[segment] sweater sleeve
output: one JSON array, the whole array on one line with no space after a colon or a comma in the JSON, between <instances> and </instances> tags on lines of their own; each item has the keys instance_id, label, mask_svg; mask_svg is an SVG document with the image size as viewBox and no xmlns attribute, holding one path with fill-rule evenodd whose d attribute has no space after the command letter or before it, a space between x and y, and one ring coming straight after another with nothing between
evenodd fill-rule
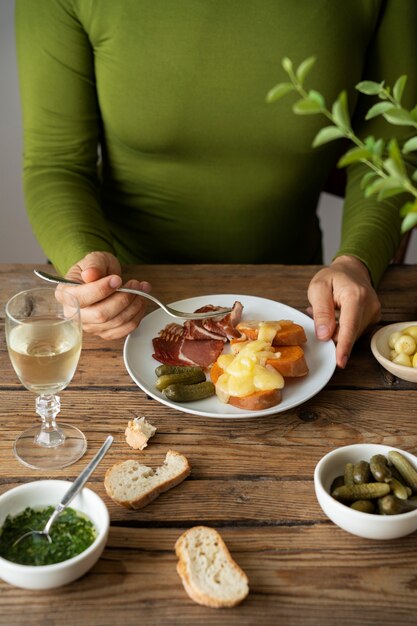
<instances>
[{"instance_id":1,"label":"sweater sleeve","mask_svg":"<svg viewBox=\"0 0 417 626\"><path fill-rule=\"evenodd\" d=\"M399 210L407 199L404 195L392 197L383 201L378 201L374 195L366 199L360 185L362 176L371 170L364 164L355 164L347 168L347 185L343 219L341 245L336 255L352 255L360 259L368 268L374 285L377 286L382 275L391 260L400 241L400 223ZM410 109L417 103L417 74L416 70L417 48L416 28L417 24L417 3L413 0L392 0L387 2L369 51L368 60L364 68L363 80L383 81L392 87L400 75L406 74L408 79L402 105ZM401 144L416 132L406 126L394 126L389 124L380 116L365 123L364 116L373 103L369 96L360 96L353 121L355 132L363 138L372 135L377 138L381 137L387 140L395 136ZM407 165L411 173L417 166L416 156L407 159Z\"/></svg>"},{"instance_id":2,"label":"sweater sleeve","mask_svg":"<svg viewBox=\"0 0 417 626\"><path fill-rule=\"evenodd\" d=\"M48 258L62 274L91 250L113 251L112 238L101 210L99 201L98 152L100 121L95 84L93 54L89 40L74 12L70 0L16 0L16 38L24 133L24 164L23 182L27 212L35 234Z\"/></svg>"}]
</instances>

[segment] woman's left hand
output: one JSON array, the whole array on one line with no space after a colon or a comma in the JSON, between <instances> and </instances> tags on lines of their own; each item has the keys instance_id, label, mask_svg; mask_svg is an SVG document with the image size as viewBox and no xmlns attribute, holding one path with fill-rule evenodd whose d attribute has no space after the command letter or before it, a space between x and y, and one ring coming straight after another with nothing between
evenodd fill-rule
<instances>
[{"instance_id":1,"label":"woman's left hand","mask_svg":"<svg viewBox=\"0 0 417 626\"><path fill-rule=\"evenodd\" d=\"M372 285L368 270L363 263L353 256L340 256L335 259L331 265L319 271L311 280L308 290L308 297L315 326L316 337L321 340L328 340L332 337L336 342L336 362L339 367L344 368L350 355L354 343L367 328L379 320L381 308L378 297ZM339 313L337 322L337 310Z\"/></svg>"}]
</instances>

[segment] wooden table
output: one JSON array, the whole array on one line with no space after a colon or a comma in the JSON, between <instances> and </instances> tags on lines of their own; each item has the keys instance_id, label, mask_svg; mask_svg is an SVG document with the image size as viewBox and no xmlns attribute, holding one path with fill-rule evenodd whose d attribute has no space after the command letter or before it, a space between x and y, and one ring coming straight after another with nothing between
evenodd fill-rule
<instances>
[{"instance_id":1,"label":"wooden table","mask_svg":"<svg viewBox=\"0 0 417 626\"><path fill-rule=\"evenodd\" d=\"M325 625L417 624L417 552L416 535L393 541L371 541L352 536L332 524L322 513L314 495L313 470L320 457L335 447L358 442L382 443L413 451L417 449L417 418L416 387L388 375L371 356L368 334L357 343L346 371L336 371L326 388L305 404L275 416L238 421L206 419L173 410L147 397L131 380L123 364L122 341L106 342L86 335L79 367L71 384L62 394L62 417L84 430L90 447L81 462L53 475L73 479L110 432L116 441L89 484L105 501L111 513L111 530L106 551L90 573L68 586L48 592L28 592L0 582L0 624L9 626L206 625ZM196 295L231 293L262 296L284 302L304 312L307 305L306 289L317 267L226 266L191 266L183 267L151 266L127 269L126 275L151 280L155 293L167 302ZM198 523L219 528L235 559L249 575L251 593L244 603L235 609L215 610L194 604L185 593L176 572L175 541L183 530ZM127 511L113 504L103 491L103 473L114 461L136 456L153 467L161 463L169 447L186 454L192 466L191 477L140 511ZM47 477L16 462L11 444L18 433L34 421L34 397L19 384L9 361L3 331L0 335L0 492L4 492L17 484ZM417 319L417 266L391 266L380 286L384 322ZM27 265L4 265L0 267L1 331L4 327L4 302L17 291L40 284ZM132 451L125 442L124 429L129 418L144 414L159 430L143 453Z\"/></svg>"}]
</instances>

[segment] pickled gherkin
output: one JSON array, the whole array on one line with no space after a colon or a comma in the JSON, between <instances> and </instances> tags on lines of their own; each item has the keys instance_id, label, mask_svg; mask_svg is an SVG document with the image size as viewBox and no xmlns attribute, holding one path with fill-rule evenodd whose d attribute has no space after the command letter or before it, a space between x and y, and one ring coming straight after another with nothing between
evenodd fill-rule
<instances>
[{"instance_id":1,"label":"pickled gherkin","mask_svg":"<svg viewBox=\"0 0 417 626\"><path fill-rule=\"evenodd\" d=\"M351 486L347 486L347 485L336 488L331 495L338 500L350 500L373 499L382 497L390 492L390 488L389 484L376 482L372 483L359 484Z\"/></svg>"},{"instance_id":2,"label":"pickled gherkin","mask_svg":"<svg viewBox=\"0 0 417 626\"><path fill-rule=\"evenodd\" d=\"M206 381L201 383L191 384L179 383L170 385L163 390L163 392L168 399L177 402L190 402L200 400L215 395L215 385L210 381Z\"/></svg>"},{"instance_id":3,"label":"pickled gherkin","mask_svg":"<svg viewBox=\"0 0 417 626\"><path fill-rule=\"evenodd\" d=\"M200 366L178 366L166 365L164 364L159 366L155 370L155 375L158 377L166 375L189 373L189 374L203 371Z\"/></svg>"},{"instance_id":4,"label":"pickled gherkin","mask_svg":"<svg viewBox=\"0 0 417 626\"><path fill-rule=\"evenodd\" d=\"M355 500L350 506L350 508L357 510L361 512L368 513L372 514L375 513L376 507L373 501L371 500Z\"/></svg>"},{"instance_id":5,"label":"pickled gherkin","mask_svg":"<svg viewBox=\"0 0 417 626\"><path fill-rule=\"evenodd\" d=\"M159 376L155 384L156 388L160 391L162 391L170 385L180 383L191 384L200 383L206 380L206 375L202 369L193 368L193 371L183 371L185 372L167 374Z\"/></svg>"},{"instance_id":6,"label":"pickled gherkin","mask_svg":"<svg viewBox=\"0 0 417 626\"><path fill-rule=\"evenodd\" d=\"M403 500L398 498L394 495L388 495L378 500L378 505L379 511L381 515L394 515L408 512L417 510L417 502L408 500Z\"/></svg>"},{"instance_id":7,"label":"pickled gherkin","mask_svg":"<svg viewBox=\"0 0 417 626\"><path fill-rule=\"evenodd\" d=\"M405 456L400 453L396 451L390 451L388 454L388 458L401 475L405 481L411 488L414 493L417 494L417 472Z\"/></svg>"},{"instance_id":8,"label":"pickled gherkin","mask_svg":"<svg viewBox=\"0 0 417 626\"><path fill-rule=\"evenodd\" d=\"M381 454L377 454L370 458L370 470L372 474L376 481L381 482L386 482L392 478L392 472L388 466L388 462L385 456Z\"/></svg>"},{"instance_id":9,"label":"pickled gherkin","mask_svg":"<svg viewBox=\"0 0 417 626\"><path fill-rule=\"evenodd\" d=\"M355 484L359 484L366 483L370 482L371 478L370 466L368 462L363 460L354 464L353 469L353 479Z\"/></svg>"},{"instance_id":10,"label":"pickled gherkin","mask_svg":"<svg viewBox=\"0 0 417 626\"><path fill-rule=\"evenodd\" d=\"M350 486L354 485L354 475L353 473L354 467L352 463L347 463L345 464L344 475L344 482L345 486Z\"/></svg>"}]
</instances>

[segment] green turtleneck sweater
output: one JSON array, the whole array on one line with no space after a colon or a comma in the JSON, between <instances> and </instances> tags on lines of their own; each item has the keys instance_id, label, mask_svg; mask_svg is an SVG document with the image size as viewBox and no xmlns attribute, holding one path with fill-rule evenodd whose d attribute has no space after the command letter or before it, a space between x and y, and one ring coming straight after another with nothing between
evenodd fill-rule
<instances>
[{"instance_id":1,"label":"green turtleneck sweater","mask_svg":"<svg viewBox=\"0 0 417 626\"><path fill-rule=\"evenodd\" d=\"M24 130L24 182L27 210L35 233L47 256L61 273L92 250L114 251L122 263L312 263L321 261L321 236L316 211L318 197L341 149L339 141L312 150L312 138L327 121L321 116L297 116L292 113L292 95L272 105L265 102L265 95L274 84L286 79L280 61L286 55L296 63L313 54L318 60L308 80L331 103L342 89L347 89L352 114L359 105L355 86L363 78L393 83L402 73L409 76L407 92L410 105L417 100L417 1L408 0L118 0L16 0L17 43ZM354 166L349 172L340 254L352 254L366 263L376 284L399 243L399 198L377 203L374 198L365 199L359 185L364 166ZM361 131L381 136L404 133L404 127L391 127L380 117Z\"/></svg>"}]
</instances>

